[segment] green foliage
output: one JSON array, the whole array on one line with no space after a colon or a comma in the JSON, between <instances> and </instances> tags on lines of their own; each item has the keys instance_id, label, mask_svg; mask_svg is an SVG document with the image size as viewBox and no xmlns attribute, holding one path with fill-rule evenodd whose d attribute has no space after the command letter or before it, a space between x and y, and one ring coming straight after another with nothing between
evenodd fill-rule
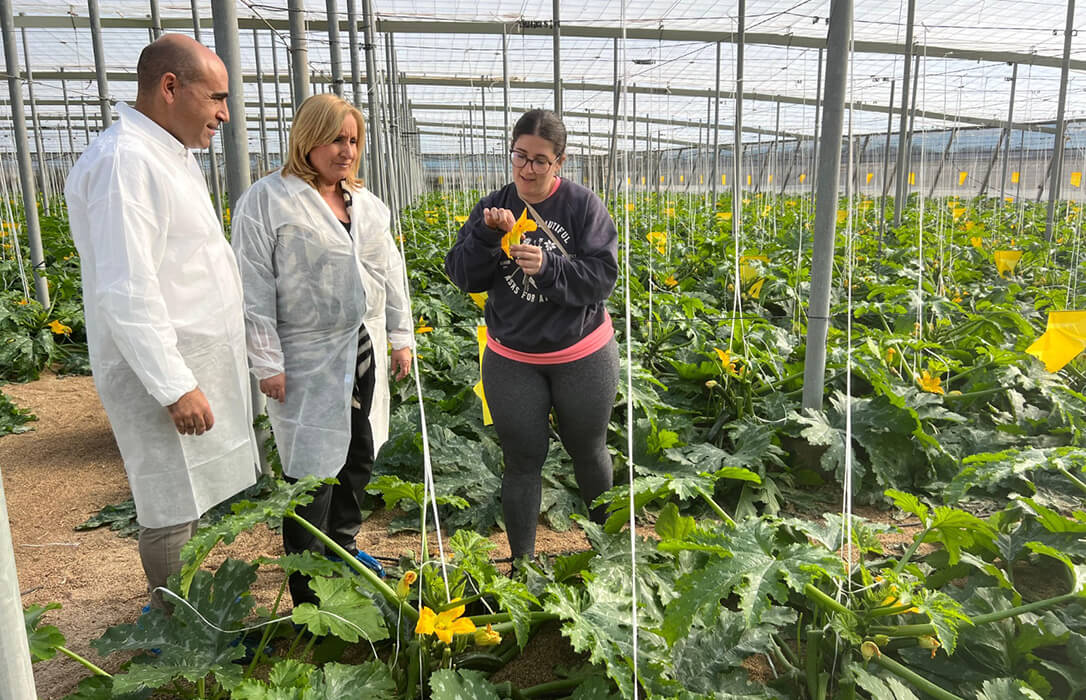
<instances>
[{"instance_id":1,"label":"green foliage","mask_svg":"<svg viewBox=\"0 0 1086 700\"><path fill-rule=\"evenodd\" d=\"M309 584L318 597L319 605L304 603L294 608L291 617L294 622L305 626L310 633L316 636L330 634L349 642L357 642L362 637L374 643L389 637L379 612L371 599L359 591L352 579L316 577L310 580Z\"/></svg>"},{"instance_id":2,"label":"green foliage","mask_svg":"<svg viewBox=\"0 0 1086 700\"><path fill-rule=\"evenodd\" d=\"M26 432L32 429L27 423L38 419L29 410L17 406L0 390L0 437L9 434L17 434Z\"/></svg>"},{"instance_id":3,"label":"green foliage","mask_svg":"<svg viewBox=\"0 0 1086 700\"><path fill-rule=\"evenodd\" d=\"M44 606L33 604L24 609L24 620L32 664L52 658L56 655L57 649L65 644L65 638L54 625L41 625L41 619L47 611L61 608L60 603L50 603Z\"/></svg>"}]
</instances>

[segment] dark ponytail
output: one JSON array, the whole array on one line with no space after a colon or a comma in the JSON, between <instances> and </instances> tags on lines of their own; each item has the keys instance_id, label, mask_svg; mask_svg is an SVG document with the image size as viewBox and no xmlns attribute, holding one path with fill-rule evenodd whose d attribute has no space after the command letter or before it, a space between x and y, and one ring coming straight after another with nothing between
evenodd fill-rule
<instances>
[{"instance_id":1,"label":"dark ponytail","mask_svg":"<svg viewBox=\"0 0 1086 700\"><path fill-rule=\"evenodd\" d=\"M566 148L567 133L565 126L561 120L552 110L536 109L527 112L516 122L512 134L513 144L521 135L535 135L547 141L553 146L555 154L558 158L563 155Z\"/></svg>"}]
</instances>

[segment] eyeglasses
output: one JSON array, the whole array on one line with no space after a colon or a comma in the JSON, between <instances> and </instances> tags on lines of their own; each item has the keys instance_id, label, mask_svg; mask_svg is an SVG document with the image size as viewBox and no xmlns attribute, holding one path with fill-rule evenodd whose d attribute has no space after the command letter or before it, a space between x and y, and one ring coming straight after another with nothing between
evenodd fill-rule
<instances>
[{"instance_id":1,"label":"eyeglasses","mask_svg":"<svg viewBox=\"0 0 1086 700\"><path fill-rule=\"evenodd\" d=\"M541 156L530 160L524 153L515 150L510 152L510 158L513 165L518 168L528 166L531 171L543 171L555 164L551 161Z\"/></svg>"}]
</instances>

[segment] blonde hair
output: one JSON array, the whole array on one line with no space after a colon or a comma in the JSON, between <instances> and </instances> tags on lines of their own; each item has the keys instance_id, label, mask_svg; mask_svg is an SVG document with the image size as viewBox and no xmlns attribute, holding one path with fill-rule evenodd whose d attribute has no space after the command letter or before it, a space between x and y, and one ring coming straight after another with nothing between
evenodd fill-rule
<instances>
[{"instance_id":1,"label":"blonde hair","mask_svg":"<svg viewBox=\"0 0 1086 700\"><path fill-rule=\"evenodd\" d=\"M358 138L359 146L352 167L352 173L345 178L348 189L356 189L364 184L357 174L361 162L365 133L365 125L361 112L348 102L329 92L308 97L297 110L289 137L289 154L282 172L299 177L316 189L320 176L308 161L308 155L315 148L332 143L338 136L346 119L353 116L358 126Z\"/></svg>"}]
</instances>

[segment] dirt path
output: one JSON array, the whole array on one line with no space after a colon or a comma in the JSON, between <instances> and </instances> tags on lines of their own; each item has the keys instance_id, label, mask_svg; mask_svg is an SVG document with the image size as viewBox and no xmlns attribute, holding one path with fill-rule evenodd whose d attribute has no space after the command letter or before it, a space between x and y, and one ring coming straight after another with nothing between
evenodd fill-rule
<instances>
[{"instance_id":1,"label":"dirt path","mask_svg":"<svg viewBox=\"0 0 1086 700\"><path fill-rule=\"evenodd\" d=\"M31 432L0 438L0 459L23 605L59 602L63 608L46 614L46 622L57 626L66 638L68 647L113 672L127 659L119 654L102 660L89 644L110 626L135 620L146 601L146 586L134 538L121 538L106 528L78 533L73 529L104 506L130 498L123 466L91 377L58 378L50 375L32 383L4 385L3 390L18 406L29 408L38 417ZM34 665L38 697L49 700L66 696L87 673L79 664L63 656ZM419 550L417 535L387 535L388 513L379 513L363 524L357 543L371 553L395 557L406 549ZM207 563L213 570L228 556L248 560L260 555L277 556L283 552L278 536L262 527L215 551ZM565 552L588 547L580 530L558 533L541 527L537 540L539 551ZM568 644L554 633L536 649L525 668L553 668L557 659L570 663ZM253 591L257 604L270 607L283 579L278 572L262 570ZM503 534L490 537L499 546L492 556L505 558L510 554Z\"/></svg>"}]
</instances>

